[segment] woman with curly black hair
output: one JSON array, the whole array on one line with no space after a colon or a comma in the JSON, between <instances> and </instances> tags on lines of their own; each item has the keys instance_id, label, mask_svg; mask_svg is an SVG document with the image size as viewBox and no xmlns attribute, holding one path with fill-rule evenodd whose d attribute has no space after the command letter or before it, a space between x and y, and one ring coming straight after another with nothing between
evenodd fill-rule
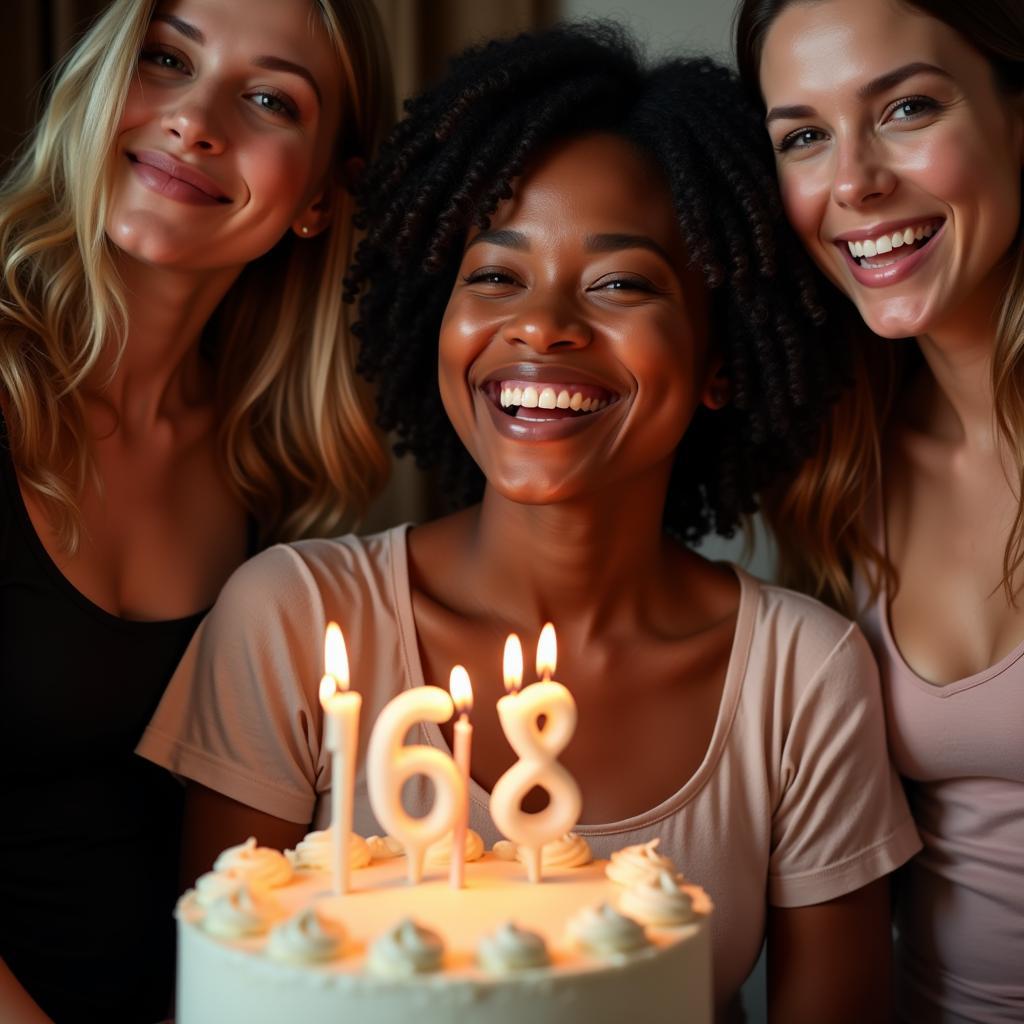
<instances>
[{"instance_id":1,"label":"woman with curly black hair","mask_svg":"<svg viewBox=\"0 0 1024 1024\"><path fill-rule=\"evenodd\" d=\"M671 61L649 71L612 27L565 27L471 50L454 64L446 80L413 102L362 185L361 214L366 232L347 286L358 299L362 370L378 384L380 419L423 464L436 463L459 511L428 524L378 535L276 547L236 573L193 644L144 740L142 752L189 778L187 856L198 874L219 850L252 834L283 847L327 823L329 771L316 688L325 622L342 622L363 704L361 752L378 710L401 690L445 679L455 661L467 666L475 682L472 820L489 841L498 835L487 815L488 792L513 759L496 714L501 643L509 631L533 637L547 619L559 626L559 673L577 697L580 727L562 759L584 792L580 831L597 853L654 838L714 895L716 1004L722 1021L735 1018L740 986L769 937L769 996L774 1020L879 1020L886 1015L888 960L887 873L917 850L918 842L886 755L875 669L857 628L809 599L759 583L737 568L708 562L682 544L715 529L728 533L756 503L757 490L800 458L842 377L806 263L783 229L759 122L744 107L732 75L705 60ZM356 799L356 830L377 832L360 776ZM430 725L424 738L443 751L451 746L451 729Z\"/></svg>"}]
</instances>

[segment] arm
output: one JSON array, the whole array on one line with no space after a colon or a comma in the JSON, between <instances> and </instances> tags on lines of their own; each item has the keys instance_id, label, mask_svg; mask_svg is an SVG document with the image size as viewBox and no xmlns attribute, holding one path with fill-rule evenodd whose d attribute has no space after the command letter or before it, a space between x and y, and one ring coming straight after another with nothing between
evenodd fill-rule
<instances>
[{"instance_id":1,"label":"arm","mask_svg":"<svg viewBox=\"0 0 1024 1024\"><path fill-rule=\"evenodd\" d=\"M294 848L308 830L308 826L284 820L253 808L195 782L189 782L186 787L182 844L181 881L183 889L192 886L200 875L210 870L216 857L227 847L242 843L250 836L255 836L259 844L282 850L287 847Z\"/></svg>"},{"instance_id":2,"label":"arm","mask_svg":"<svg viewBox=\"0 0 1024 1024\"><path fill-rule=\"evenodd\" d=\"M791 908L769 907L767 929L767 972L768 1018L771 1024L859 1024L864 1021L883 1022L891 1020L891 938L889 884L885 876L841 897L815 905Z\"/></svg>"},{"instance_id":3,"label":"arm","mask_svg":"<svg viewBox=\"0 0 1024 1024\"><path fill-rule=\"evenodd\" d=\"M0 1018L7 1024L54 1024L51 1020L38 1006L7 966L0 958Z\"/></svg>"}]
</instances>

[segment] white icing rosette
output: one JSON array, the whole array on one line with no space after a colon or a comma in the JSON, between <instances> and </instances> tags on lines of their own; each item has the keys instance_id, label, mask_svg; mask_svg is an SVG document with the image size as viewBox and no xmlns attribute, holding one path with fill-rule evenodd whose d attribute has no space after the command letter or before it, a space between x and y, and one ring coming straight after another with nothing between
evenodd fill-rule
<instances>
[{"instance_id":1,"label":"white icing rosette","mask_svg":"<svg viewBox=\"0 0 1024 1024\"><path fill-rule=\"evenodd\" d=\"M671 859L655 852L661 839L655 838L646 843L630 846L612 853L606 872L607 877L613 881L626 886L631 886L641 881L655 879L661 871L667 871L677 877L678 871Z\"/></svg>"},{"instance_id":2,"label":"white icing rosette","mask_svg":"<svg viewBox=\"0 0 1024 1024\"><path fill-rule=\"evenodd\" d=\"M404 849L400 841L389 835L382 836L370 835L366 841L372 860L387 860L404 855Z\"/></svg>"},{"instance_id":3,"label":"white icing rosette","mask_svg":"<svg viewBox=\"0 0 1024 1024\"><path fill-rule=\"evenodd\" d=\"M293 963L311 963L324 962L335 958L341 953L346 935L344 926L325 917L311 907L296 914L286 921L279 924L271 930L267 945L267 952L272 958Z\"/></svg>"},{"instance_id":4,"label":"white icing rosette","mask_svg":"<svg viewBox=\"0 0 1024 1024\"><path fill-rule=\"evenodd\" d=\"M255 837L251 837L244 843L224 850L217 858L213 865L215 871L233 871L250 882L270 888L287 884L293 877L293 868L287 859L280 851L270 848L257 846Z\"/></svg>"},{"instance_id":5,"label":"white icing rosette","mask_svg":"<svg viewBox=\"0 0 1024 1024\"><path fill-rule=\"evenodd\" d=\"M671 927L687 924L696 919L698 915L694 903L694 896L689 886L681 886L675 875L663 869L656 876L636 882L624 891L619 901L619 908L623 913L645 925Z\"/></svg>"},{"instance_id":6,"label":"white icing rosette","mask_svg":"<svg viewBox=\"0 0 1024 1024\"><path fill-rule=\"evenodd\" d=\"M559 838L544 844L542 848L542 869L579 867L591 863L593 857L588 842L582 836L570 832ZM509 861L513 860L524 861L521 851L515 844L507 840L498 840L492 848L493 855L499 859Z\"/></svg>"},{"instance_id":7,"label":"white icing rosette","mask_svg":"<svg viewBox=\"0 0 1024 1024\"><path fill-rule=\"evenodd\" d=\"M407 918L377 939L372 945L367 962L368 970L379 976L404 977L436 971L440 968L444 950L443 942L436 933L419 925L412 918Z\"/></svg>"},{"instance_id":8,"label":"white icing rosette","mask_svg":"<svg viewBox=\"0 0 1024 1024\"><path fill-rule=\"evenodd\" d=\"M595 907L584 908L568 921L567 930L570 937L581 949L599 956L613 956L633 952L649 945L644 928L634 920L622 914L605 902Z\"/></svg>"},{"instance_id":9,"label":"white icing rosette","mask_svg":"<svg viewBox=\"0 0 1024 1024\"><path fill-rule=\"evenodd\" d=\"M513 861L517 859L517 849L516 844L508 840L503 839L495 842L492 848L492 855L498 859L504 861Z\"/></svg>"},{"instance_id":10,"label":"white icing rosette","mask_svg":"<svg viewBox=\"0 0 1024 1024\"><path fill-rule=\"evenodd\" d=\"M263 934L281 915L280 906L259 886L245 881L232 891L221 896L210 904L202 920L202 927L209 933L223 938L234 939Z\"/></svg>"},{"instance_id":11,"label":"white icing rosette","mask_svg":"<svg viewBox=\"0 0 1024 1024\"><path fill-rule=\"evenodd\" d=\"M333 869L333 845L331 829L311 831L298 843L294 850L285 850L285 857L294 869L329 871ZM351 869L360 869L371 863L371 852L366 840L353 831L349 833L349 865Z\"/></svg>"},{"instance_id":12,"label":"white icing rosette","mask_svg":"<svg viewBox=\"0 0 1024 1024\"><path fill-rule=\"evenodd\" d=\"M204 908L210 906L218 899L235 891L246 881L244 876L232 869L219 871L211 871L204 874L197 879L195 886L195 898L197 903Z\"/></svg>"},{"instance_id":13,"label":"white icing rosette","mask_svg":"<svg viewBox=\"0 0 1024 1024\"><path fill-rule=\"evenodd\" d=\"M429 846L426 851L424 864L427 869L435 869L449 867L451 863L454 845L454 838L452 832L448 832L444 837ZM466 863L478 860L484 855L484 845L480 835L471 829L467 829L464 848Z\"/></svg>"},{"instance_id":14,"label":"white icing rosette","mask_svg":"<svg viewBox=\"0 0 1024 1024\"><path fill-rule=\"evenodd\" d=\"M512 922L508 922L489 935L483 937L478 944L477 956L479 964L486 970L500 974L549 965L551 961L545 941L540 934L520 928Z\"/></svg>"}]
</instances>

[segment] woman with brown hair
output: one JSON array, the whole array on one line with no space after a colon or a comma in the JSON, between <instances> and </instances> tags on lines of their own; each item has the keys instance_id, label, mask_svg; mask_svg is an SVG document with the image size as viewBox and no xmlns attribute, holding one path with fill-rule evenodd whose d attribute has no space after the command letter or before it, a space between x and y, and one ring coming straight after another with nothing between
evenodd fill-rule
<instances>
[{"instance_id":1,"label":"woman with brown hair","mask_svg":"<svg viewBox=\"0 0 1024 1024\"><path fill-rule=\"evenodd\" d=\"M1024 1020L1024 821L1024 660L1024 611L1019 602L1024 556L1024 247L1021 242L1021 172L1024 161L1024 8L1010 0L813 0L745 0L737 18L740 71L763 105L788 217L817 265L850 300L852 329L863 334L856 384L836 410L814 456L770 504L767 515L779 539L784 579L860 614L881 666L891 750L905 779L925 848L910 866L898 904L901 1015L912 1022Z\"/></svg>"}]
</instances>

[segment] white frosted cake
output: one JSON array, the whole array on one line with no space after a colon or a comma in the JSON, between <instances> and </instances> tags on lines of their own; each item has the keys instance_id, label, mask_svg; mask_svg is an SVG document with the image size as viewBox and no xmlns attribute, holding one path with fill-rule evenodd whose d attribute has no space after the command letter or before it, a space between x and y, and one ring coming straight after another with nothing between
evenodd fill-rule
<instances>
[{"instance_id":1,"label":"white frosted cake","mask_svg":"<svg viewBox=\"0 0 1024 1024\"><path fill-rule=\"evenodd\" d=\"M544 880L532 885L509 843L485 854L475 833L468 837L464 889L451 889L444 866L451 847L428 851L426 878L416 886L407 884L405 860L390 840L352 838L351 892L339 897L332 893L327 833L313 833L288 856L250 843L224 852L210 872L178 904L178 1024L336 1024L342 1020L358 1024L525 1024L617 1024L633 1018L648 1024L708 1024L712 1021L710 903L701 888L687 884L652 843L620 851L609 861L591 861L585 841L573 835L544 848Z\"/></svg>"}]
</instances>

